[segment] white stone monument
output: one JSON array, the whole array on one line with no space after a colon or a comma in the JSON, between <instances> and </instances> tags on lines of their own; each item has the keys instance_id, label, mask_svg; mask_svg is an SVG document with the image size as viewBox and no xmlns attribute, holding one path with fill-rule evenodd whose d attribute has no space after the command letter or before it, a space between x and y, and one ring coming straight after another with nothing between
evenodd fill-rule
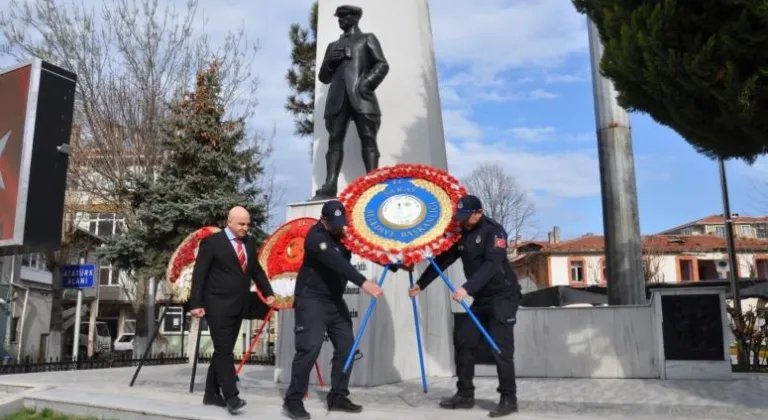
<instances>
[{"instance_id":1,"label":"white stone monument","mask_svg":"<svg viewBox=\"0 0 768 420\"><path fill-rule=\"evenodd\" d=\"M390 68L389 73L376 92L382 112L382 120L378 138L381 167L404 163L418 163L448 169L428 4L427 0L391 0L383 1L343 0L322 0L319 5L318 40L318 69L328 43L338 39L341 33L333 11L340 5L360 6L363 10L360 29L377 35ZM383 287L384 295L378 301L359 348L364 357L355 363L350 381L351 386L373 386L421 378L411 301L407 294L408 273L388 273ZM454 371L452 337L453 324L449 290L438 278L418 299L427 376L452 376ZM313 195L325 179L325 155L328 145L328 134L325 128L323 116L327 86L317 82L315 110L314 157L313 180L308 194ZM279 315L275 380L282 383L290 382L291 364L294 353L294 314L289 309ZM364 173L360 143L354 125L350 123L345 142L343 166L339 180L339 192ZM353 316L354 333L358 332L371 298L350 282L345 298ZM323 200L288 205L287 220L303 217L319 217ZM330 386L332 346L327 341L317 360L325 381ZM353 261L367 278L377 280L383 267L354 257ZM454 284L464 284L460 261L446 272ZM427 263L422 263L413 271L416 279ZM310 376L310 383L318 383L314 371Z\"/></svg>"}]
</instances>

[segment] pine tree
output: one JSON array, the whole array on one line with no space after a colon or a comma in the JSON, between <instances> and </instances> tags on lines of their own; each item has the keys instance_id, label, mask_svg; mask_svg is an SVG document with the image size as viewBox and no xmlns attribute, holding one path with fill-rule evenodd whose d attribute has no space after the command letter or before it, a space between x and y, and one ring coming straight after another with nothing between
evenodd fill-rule
<instances>
[{"instance_id":1,"label":"pine tree","mask_svg":"<svg viewBox=\"0 0 768 420\"><path fill-rule=\"evenodd\" d=\"M110 242L103 250L103 257L120 269L131 271L138 281L135 306L137 321L137 336L143 336L145 323L141 321L146 315L146 282L151 276L161 282L165 277L165 269L174 250L188 234L204 226L222 226L231 207L238 205L246 207L251 213L254 235L263 237L262 225L266 217L264 205L259 203L260 191L255 182L263 174L259 148L246 148L247 140L244 120L226 120L218 62L214 62L197 76L195 91L185 95L171 105L171 114L162 131L162 143L167 156L155 181L136 179L129 191L123 193L135 210L134 228Z\"/></svg>"},{"instance_id":2,"label":"pine tree","mask_svg":"<svg viewBox=\"0 0 768 420\"><path fill-rule=\"evenodd\" d=\"M309 29L304 29L297 23L290 25L289 36L292 46L292 63L286 74L287 82L293 93L287 98L286 109L294 115L295 127L294 133L300 136L312 136L314 129L315 77L317 42L318 4L316 1L312 6L309 19Z\"/></svg>"},{"instance_id":3,"label":"pine tree","mask_svg":"<svg viewBox=\"0 0 768 420\"><path fill-rule=\"evenodd\" d=\"M768 63L768 9L764 2L740 0L728 1L707 0L693 1L665 0L654 1L638 0L572 0L578 11L588 15L595 23L605 48L601 64L602 73L614 82L620 105L631 111L644 112L660 123L675 130L698 151L710 157L737 158L750 162L768 151Z\"/></svg>"}]
</instances>

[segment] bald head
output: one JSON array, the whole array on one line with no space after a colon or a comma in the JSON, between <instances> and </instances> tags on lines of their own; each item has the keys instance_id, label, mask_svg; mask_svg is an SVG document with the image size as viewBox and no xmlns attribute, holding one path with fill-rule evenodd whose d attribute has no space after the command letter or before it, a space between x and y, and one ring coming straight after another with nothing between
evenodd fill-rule
<instances>
[{"instance_id":1,"label":"bald head","mask_svg":"<svg viewBox=\"0 0 768 420\"><path fill-rule=\"evenodd\" d=\"M239 238L244 238L249 230L250 224L250 214L244 207L236 206L231 209L228 214L227 225L230 230Z\"/></svg>"}]
</instances>

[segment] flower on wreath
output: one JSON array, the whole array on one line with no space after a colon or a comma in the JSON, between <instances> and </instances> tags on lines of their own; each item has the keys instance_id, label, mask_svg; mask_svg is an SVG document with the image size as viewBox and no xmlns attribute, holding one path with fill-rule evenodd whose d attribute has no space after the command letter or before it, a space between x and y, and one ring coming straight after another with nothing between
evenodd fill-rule
<instances>
[{"instance_id":1,"label":"flower on wreath","mask_svg":"<svg viewBox=\"0 0 768 420\"><path fill-rule=\"evenodd\" d=\"M455 211L459 199L466 194L466 190L457 179L444 170L426 165L418 164L400 164L392 166L379 168L358 179L352 183L339 195L339 199L349 211L353 208L364 192L376 185L391 179L406 178L422 179L433 183L446 193L449 197L452 205L451 212ZM394 249L384 250L364 238L359 232L352 218L349 218L347 233L342 239L343 243L354 253L365 259L376 262L383 265L390 264L395 256L401 260L403 264L410 265L424 260L426 255L437 255L448 250L459 238L459 224L452 218L443 235L427 244L417 247L406 247L402 250Z\"/></svg>"},{"instance_id":2,"label":"flower on wreath","mask_svg":"<svg viewBox=\"0 0 768 420\"><path fill-rule=\"evenodd\" d=\"M265 271L272 287L276 302L274 306L278 309L287 309L293 307L296 277L304 257L304 241L308 232L318 220L313 218L300 218L289 221L277 228L266 240L259 252L259 260L263 262ZM264 297L255 286L252 290L264 301Z\"/></svg>"},{"instance_id":3,"label":"flower on wreath","mask_svg":"<svg viewBox=\"0 0 768 420\"><path fill-rule=\"evenodd\" d=\"M186 302L189 298L195 262L199 248L200 241L205 238L220 231L220 228L212 226L206 226L188 235L177 248L170 260L166 274L166 280L170 289L174 301L179 302Z\"/></svg>"}]
</instances>

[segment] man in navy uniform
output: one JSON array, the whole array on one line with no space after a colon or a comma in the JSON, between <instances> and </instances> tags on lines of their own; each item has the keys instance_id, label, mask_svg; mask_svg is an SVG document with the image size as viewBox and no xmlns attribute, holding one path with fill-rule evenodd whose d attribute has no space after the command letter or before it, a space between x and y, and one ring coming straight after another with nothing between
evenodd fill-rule
<instances>
[{"instance_id":1,"label":"man in navy uniform","mask_svg":"<svg viewBox=\"0 0 768 420\"><path fill-rule=\"evenodd\" d=\"M514 364L514 326L516 322L516 315L521 295L517 277L507 257L507 233L499 223L484 215L481 201L476 196L468 195L458 200L456 216L462 227L461 238L452 248L436 257L435 262L443 271L460 257L467 282L454 293L453 299L459 302L468 295L473 298L472 310L499 346L501 354L494 354L497 364L499 383L497 390L501 395L499 404L488 414L492 417L502 417L517 411L516 386ZM440 407L447 409L474 408L474 386L475 350L483 338L481 331L468 318L459 328L455 344L456 350L457 394L440 402ZM410 296L416 296L438 277L438 271L430 264L409 292Z\"/></svg>"},{"instance_id":2,"label":"man in navy uniform","mask_svg":"<svg viewBox=\"0 0 768 420\"><path fill-rule=\"evenodd\" d=\"M350 281L361 288L369 295L378 297L383 293L376 282L368 280L354 268L350 261L351 253L340 241L347 223L345 207L338 200L331 200L324 204L321 211L321 219L309 231L304 241L305 256L296 280L294 308L295 318L295 341L296 351L292 365L291 381L284 398L283 414L293 419L309 419L311 415L304 409L303 398L308 389L309 375L321 349L326 332L334 347L331 376L331 390L327 397L328 410L357 413L362 411L362 406L350 402L348 385L350 372L343 373L343 365L353 345L354 340L351 317L343 295L347 282Z\"/></svg>"}]
</instances>

